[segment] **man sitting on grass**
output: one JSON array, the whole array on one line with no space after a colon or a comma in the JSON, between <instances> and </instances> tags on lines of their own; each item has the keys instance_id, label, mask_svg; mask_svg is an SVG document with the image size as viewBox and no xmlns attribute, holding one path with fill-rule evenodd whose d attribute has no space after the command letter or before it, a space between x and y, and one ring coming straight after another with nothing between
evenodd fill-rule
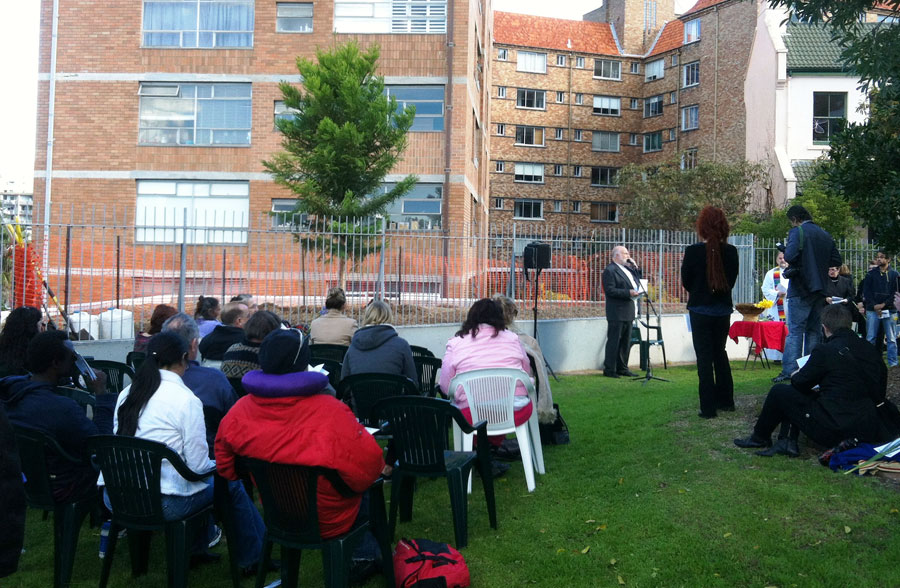
<instances>
[{"instance_id":1,"label":"man sitting on grass","mask_svg":"<svg viewBox=\"0 0 900 588\"><path fill-rule=\"evenodd\" d=\"M797 440L800 430L816 443L830 448L843 440L854 437L863 442L878 444L894 439L895 434L884 425L879 417L876 404L885 398L887 368L875 348L851 330L851 315L843 305L831 305L822 310L821 317L826 342L813 350L807 363L792 375L790 384L775 384L767 396L751 436L734 440L735 445L744 448L766 448L772 446L771 435L775 428L784 421L791 423L792 435L777 442L769 451L757 452L765 456L780 454L795 457L799 455Z\"/></svg>"}]
</instances>

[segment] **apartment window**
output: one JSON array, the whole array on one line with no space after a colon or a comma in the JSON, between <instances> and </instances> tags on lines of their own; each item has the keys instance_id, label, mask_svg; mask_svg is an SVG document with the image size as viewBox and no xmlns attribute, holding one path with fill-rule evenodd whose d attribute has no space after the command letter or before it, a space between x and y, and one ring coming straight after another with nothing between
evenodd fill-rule
<instances>
[{"instance_id":1,"label":"apartment window","mask_svg":"<svg viewBox=\"0 0 900 588\"><path fill-rule=\"evenodd\" d=\"M446 34L447 12L447 0L334 0L333 32L338 33L383 34L393 33L398 34Z\"/></svg>"},{"instance_id":2,"label":"apartment window","mask_svg":"<svg viewBox=\"0 0 900 588\"><path fill-rule=\"evenodd\" d=\"M594 66L594 72L593 76L597 78L617 80L621 80L621 62L619 61L603 59L595 59Z\"/></svg>"},{"instance_id":3,"label":"apartment window","mask_svg":"<svg viewBox=\"0 0 900 588\"><path fill-rule=\"evenodd\" d=\"M609 167L591 167L591 186L614 186L616 183L617 168Z\"/></svg>"},{"instance_id":4,"label":"apartment window","mask_svg":"<svg viewBox=\"0 0 900 588\"><path fill-rule=\"evenodd\" d=\"M663 111L663 95L657 95L645 99L644 104L644 118L662 115Z\"/></svg>"},{"instance_id":5,"label":"apartment window","mask_svg":"<svg viewBox=\"0 0 900 588\"><path fill-rule=\"evenodd\" d=\"M573 167L573 177L579 178L582 177L583 170L582 166L578 165L574 166Z\"/></svg>"},{"instance_id":6,"label":"apartment window","mask_svg":"<svg viewBox=\"0 0 900 588\"><path fill-rule=\"evenodd\" d=\"M681 108L681 130L683 131L696 130L699 126L699 106L696 105Z\"/></svg>"},{"instance_id":7,"label":"apartment window","mask_svg":"<svg viewBox=\"0 0 900 588\"><path fill-rule=\"evenodd\" d=\"M504 86L498 86L497 91L498 98L506 98L507 94L507 88Z\"/></svg>"},{"instance_id":8,"label":"apartment window","mask_svg":"<svg viewBox=\"0 0 900 588\"><path fill-rule=\"evenodd\" d=\"M813 92L813 141L820 144L830 142L831 137L842 130L846 122L847 110L846 112L847 93Z\"/></svg>"},{"instance_id":9,"label":"apartment window","mask_svg":"<svg viewBox=\"0 0 900 588\"><path fill-rule=\"evenodd\" d=\"M662 150L662 134L661 130L656 132L650 133L644 135L644 140L643 151L646 153L660 151Z\"/></svg>"},{"instance_id":10,"label":"apartment window","mask_svg":"<svg viewBox=\"0 0 900 588\"><path fill-rule=\"evenodd\" d=\"M539 53L523 51L518 51L517 56L517 71L535 73L546 73L547 59L546 61L547 55L544 53Z\"/></svg>"},{"instance_id":11,"label":"apartment window","mask_svg":"<svg viewBox=\"0 0 900 588\"><path fill-rule=\"evenodd\" d=\"M583 57L576 57L576 68L584 68L585 66L585 58Z\"/></svg>"},{"instance_id":12,"label":"apartment window","mask_svg":"<svg viewBox=\"0 0 900 588\"><path fill-rule=\"evenodd\" d=\"M500 173L506 172L505 171L505 162L503 161L496 161L495 164L495 172Z\"/></svg>"},{"instance_id":13,"label":"apartment window","mask_svg":"<svg viewBox=\"0 0 900 588\"><path fill-rule=\"evenodd\" d=\"M573 201L571 202L572 212L575 213L580 213L581 211L581 202L579 201Z\"/></svg>"},{"instance_id":14,"label":"apartment window","mask_svg":"<svg viewBox=\"0 0 900 588\"><path fill-rule=\"evenodd\" d=\"M555 164L554 167L554 175L557 176L562 176L563 174L563 165L559 164Z\"/></svg>"},{"instance_id":15,"label":"apartment window","mask_svg":"<svg viewBox=\"0 0 900 588\"><path fill-rule=\"evenodd\" d=\"M605 96L594 96L593 101L593 114L599 115L616 116L620 116L621 104L621 100L619 97Z\"/></svg>"},{"instance_id":16,"label":"apartment window","mask_svg":"<svg viewBox=\"0 0 900 588\"><path fill-rule=\"evenodd\" d=\"M546 92L543 90L535 90L519 88L517 90L517 107L522 108L544 110L545 108L545 96Z\"/></svg>"},{"instance_id":17,"label":"apartment window","mask_svg":"<svg viewBox=\"0 0 900 588\"><path fill-rule=\"evenodd\" d=\"M496 126L496 134L499 135L505 135L505 124L503 123L498 123Z\"/></svg>"},{"instance_id":18,"label":"apartment window","mask_svg":"<svg viewBox=\"0 0 900 588\"><path fill-rule=\"evenodd\" d=\"M384 213L390 220L390 228L413 230L433 230L441 228L441 217L443 188L442 184L417 183L412 189L401 198L388 205ZM385 183L380 186L382 193L387 193L397 186L393 183Z\"/></svg>"},{"instance_id":19,"label":"apartment window","mask_svg":"<svg viewBox=\"0 0 900 588\"><path fill-rule=\"evenodd\" d=\"M630 108L634 110L636 110L640 108L640 100L637 98L631 98L630 101Z\"/></svg>"},{"instance_id":20,"label":"apartment window","mask_svg":"<svg viewBox=\"0 0 900 588\"><path fill-rule=\"evenodd\" d=\"M668 130L668 141L671 142L676 140L676 131L674 128Z\"/></svg>"},{"instance_id":21,"label":"apartment window","mask_svg":"<svg viewBox=\"0 0 900 588\"><path fill-rule=\"evenodd\" d=\"M591 205L591 222L604 222L613 223L618 222L617 208L617 204L613 202L593 202Z\"/></svg>"},{"instance_id":22,"label":"apartment window","mask_svg":"<svg viewBox=\"0 0 900 588\"><path fill-rule=\"evenodd\" d=\"M658 59L647 64L645 68L645 81L652 81L658 79L662 79L664 76L664 59Z\"/></svg>"},{"instance_id":23,"label":"apartment window","mask_svg":"<svg viewBox=\"0 0 900 588\"><path fill-rule=\"evenodd\" d=\"M687 64L683 66L683 74L682 87L685 88L698 85L700 81L700 74L699 61Z\"/></svg>"},{"instance_id":24,"label":"apartment window","mask_svg":"<svg viewBox=\"0 0 900 588\"><path fill-rule=\"evenodd\" d=\"M671 59L670 61L671 67L676 67L678 64L679 59L677 54L673 54L671 55Z\"/></svg>"},{"instance_id":25,"label":"apartment window","mask_svg":"<svg viewBox=\"0 0 900 588\"><path fill-rule=\"evenodd\" d=\"M592 137L592 150L595 151L618 152L620 149L620 136L618 132L594 131Z\"/></svg>"},{"instance_id":26,"label":"apartment window","mask_svg":"<svg viewBox=\"0 0 900 588\"><path fill-rule=\"evenodd\" d=\"M189 84L141 83L139 91L140 102L139 143L157 145L201 145L206 146L249 145L251 141L251 83Z\"/></svg>"},{"instance_id":27,"label":"apartment window","mask_svg":"<svg viewBox=\"0 0 900 588\"><path fill-rule=\"evenodd\" d=\"M504 48L499 48L498 51L497 55L497 59L500 61L508 61L508 49Z\"/></svg>"},{"instance_id":28,"label":"apartment window","mask_svg":"<svg viewBox=\"0 0 900 588\"><path fill-rule=\"evenodd\" d=\"M555 131L555 140L563 140L564 138L564 129L560 128L556 128Z\"/></svg>"},{"instance_id":29,"label":"apartment window","mask_svg":"<svg viewBox=\"0 0 900 588\"><path fill-rule=\"evenodd\" d=\"M301 213L295 212L297 203L297 200L292 198L271 199L271 229L289 231L307 227L309 226L307 213Z\"/></svg>"},{"instance_id":30,"label":"apartment window","mask_svg":"<svg viewBox=\"0 0 900 588\"><path fill-rule=\"evenodd\" d=\"M582 141L583 139L583 131L579 129L574 129L573 134L574 141Z\"/></svg>"},{"instance_id":31,"label":"apartment window","mask_svg":"<svg viewBox=\"0 0 900 588\"><path fill-rule=\"evenodd\" d=\"M556 57L556 65L562 67L566 66L566 55L562 55L558 54Z\"/></svg>"},{"instance_id":32,"label":"apartment window","mask_svg":"<svg viewBox=\"0 0 900 588\"><path fill-rule=\"evenodd\" d=\"M583 94L581 93L577 93L575 94L574 103L577 105L582 105L583 103Z\"/></svg>"},{"instance_id":33,"label":"apartment window","mask_svg":"<svg viewBox=\"0 0 900 588\"><path fill-rule=\"evenodd\" d=\"M544 183L544 166L540 163L516 163L515 166L514 180L519 182L538 183Z\"/></svg>"},{"instance_id":34,"label":"apartment window","mask_svg":"<svg viewBox=\"0 0 900 588\"><path fill-rule=\"evenodd\" d=\"M288 33L308 33L313 32L313 3L276 3L276 31Z\"/></svg>"},{"instance_id":35,"label":"apartment window","mask_svg":"<svg viewBox=\"0 0 900 588\"><path fill-rule=\"evenodd\" d=\"M560 200L556 200L554 201L553 202L553 212L557 213L562 212L562 201Z\"/></svg>"},{"instance_id":36,"label":"apartment window","mask_svg":"<svg viewBox=\"0 0 900 588\"><path fill-rule=\"evenodd\" d=\"M516 199L514 202L514 217L521 219L543 219L543 202L540 200L534 200Z\"/></svg>"},{"instance_id":37,"label":"apartment window","mask_svg":"<svg viewBox=\"0 0 900 588\"><path fill-rule=\"evenodd\" d=\"M142 41L144 47L219 48L252 47L254 26L254 0L182 0L177 2L161 0L144 0L143 5L143 20Z\"/></svg>"},{"instance_id":38,"label":"apartment window","mask_svg":"<svg viewBox=\"0 0 900 588\"><path fill-rule=\"evenodd\" d=\"M640 72L640 63L638 62L631 62L630 65L630 73L633 74L639 74Z\"/></svg>"},{"instance_id":39,"label":"apartment window","mask_svg":"<svg viewBox=\"0 0 900 588\"><path fill-rule=\"evenodd\" d=\"M563 92L557 91L556 94L556 102L559 103L564 103L565 101L565 93Z\"/></svg>"},{"instance_id":40,"label":"apartment window","mask_svg":"<svg viewBox=\"0 0 900 588\"><path fill-rule=\"evenodd\" d=\"M697 165L698 162L697 149L689 149L682 153L681 160L681 170L687 170L694 169Z\"/></svg>"},{"instance_id":41,"label":"apartment window","mask_svg":"<svg viewBox=\"0 0 900 588\"><path fill-rule=\"evenodd\" d=\"M294 120L298 111L296 109L288 108L283 101L277 99L274 103L274 118L276 129L278 120Z\"/></svg>"},{"instance_id":42,"label":"apartment window","mask_svg":"<svg viewBox=\"0 0 900 588\"><path fill-rule=\"evenodd\" d=\"M493 208L496 209L503 209L504 207L504 199L502 198L494 198L493 201Z\"/></svg>"},{"instance_id":43,"label":"apartment window","mask_svg":"<svg viewBox=\"0 0 900 588\"><path fill-rule=\"evenodd\" d=\"M629 136L629 145L633 145L634 146L639 145L639 135L635 133L631 133Z\"/></svg>"},{"instance_id":44,"label":"apartment window","mask_svg":"<svg viewBox=\"0 0 900 588\"><path fill-rule=\"evenodd\" d=\"M135 241L146 243L190 243L194 244L217 243L243 244L247 242L247 232L249 221L249 182L189 181L179 181L137 180ZM198 228L186 229L175 228L184 224L185 214L188 226Z\"/></svg>"},{"instance_id":45,"label":"apartment window","mask_svg":"<svg viewBox=\"0 0 900 588\"><path fill-rule=\"evenodd\" d=\"M674 91L669 93L670 104L674 104L677 103L677 92L674 92Z\"/></svg>"},{"instance_id":46,"label":"apartment window","mask_svg":"<svg viewBox=\"0 0 900 588\"><path fill-rule=\"evenodd\" d=\"M539 146L544 146L544 127L516 126L516 145Z\"/></svg>"},{"instance_id":47,"label":"apartment window","mask_svg":"<svg viewBox=\"0 0 900 588\"><path fill-rule=\"evenodd\" d=\"M701 26L700 19L694 19L684 23L684 44L692 43L700 40Z\"/></svg>"},{"instance_id":48,"label":"apartment window","mask_svg":"<svg viewBox=\"0 0 900 588\"><path fill-rule=\"evenodd\" d=\"M413 132L435 132L444 130L444 86L386 86L387 96L396 98L398 110L402 110L409 105L413 105L416 109L415 118L410 129Z\"/></svg>"}]
</instances>

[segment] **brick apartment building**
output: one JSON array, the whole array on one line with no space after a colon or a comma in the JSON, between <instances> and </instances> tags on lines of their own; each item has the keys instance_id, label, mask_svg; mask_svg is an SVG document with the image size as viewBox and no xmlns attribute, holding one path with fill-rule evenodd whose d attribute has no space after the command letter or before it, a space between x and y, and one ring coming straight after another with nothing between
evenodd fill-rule
<instances>
[{"instance_id":1,"label":"brick apartment building","mask_svg":"<svg viewBox=\"0 0 900 588\"><path fill-rule=\"evenodd\" d=\"M314 58L315 50L356 39L363 48L377 42L381 49L379 68L389 91L402 104L416 104L417 113L404 159L387 179L389 183L414 172L421 180L414 190L390 210L392 222L414 229L445 229L460 234L486 229L488 184L486 131L490 114L486 87L490 85L492 22L491 0L330 0L301 2L268 0L59 0L56 15L53 0L42 0L37 154L35 164L35 221L44 221L44 205L50 202L53 223L67 220L55 208L63 204L66 211L117 208L127 223L181 225L186 211L188 224L226 230L195 233L192 242L246 243L248 225L266 212L292 209L289 192L273 183L260 163L281 147L273 119L287 114L280 100L279 81L301 82L294 62L297 56ZM181 238L178 231L136 231L135 242L172 242Z\"/></svg>"}]
</instances>

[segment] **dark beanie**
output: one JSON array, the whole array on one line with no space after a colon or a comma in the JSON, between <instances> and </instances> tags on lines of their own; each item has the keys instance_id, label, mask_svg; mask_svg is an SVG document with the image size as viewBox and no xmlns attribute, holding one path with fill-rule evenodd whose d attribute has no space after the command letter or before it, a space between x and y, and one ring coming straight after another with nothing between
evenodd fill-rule
<instances>
[{"instance_id":1,"label":"dark beanie","mask_svg":"<svg viewBox=\"0 0 900 588\"><path fill-rule=\"evenodd\" d=\"M261 343L258 356L260 366L265 374L283 374L306 371L309 363L310 356L309 343L307 338L303 336L301 332L295 329L286 330L278 329L268 334Z\"/></svg>"}]
</instances>

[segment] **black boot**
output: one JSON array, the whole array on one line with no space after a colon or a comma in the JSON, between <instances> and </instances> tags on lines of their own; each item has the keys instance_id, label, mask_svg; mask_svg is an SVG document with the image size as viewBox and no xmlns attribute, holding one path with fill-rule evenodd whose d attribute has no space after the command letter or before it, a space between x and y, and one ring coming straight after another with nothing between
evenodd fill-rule
<instances>
[{"instance_id":1,"label":"black boot","mask_svg":"<svg viewBox=\"0 0 900 588\"><path fill-rule=\"evenodd\" d=\"M799 449L797 440L791 439L778 439L774 445L767 449L755 452L757 456L770 457L777 455L785 455L789 457L799 457Z\"/></svg>"},{"instance_id":2,"label":"black boot","mask_svg":"<svg viewBox=\"0 0 900 588\"><path fill-rule=\"evenodd\" d=\"M744 448L763 448L770 447L772 444L771 438L761 438L754 433L746 438L740 438L734 439L734 444L739 447Z\"/></svg>"}]
</instances>

